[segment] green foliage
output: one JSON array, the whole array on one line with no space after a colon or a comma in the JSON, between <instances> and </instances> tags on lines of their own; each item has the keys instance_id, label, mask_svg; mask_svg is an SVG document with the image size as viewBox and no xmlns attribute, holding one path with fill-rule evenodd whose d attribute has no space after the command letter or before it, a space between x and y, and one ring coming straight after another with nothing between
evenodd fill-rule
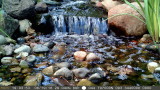
<instances>
[{"instance_id":1,"label":"green foliage","mask_svg":"<svg viewBox=\"0 0 160 90\"><path fill-rule=\"evenodd\" d=\"M159 43L160 45L160 0L144 0L144 8L142 5L139 0L135 0L139 5L141 8L141 10L138 9L127 0L124 0L126 3L127 4L129 5L137 11L144 17L146 24L148 30L155 44L158 46ZM159 51L160 53L160 50Z\"/></svg>"}]
</instances>

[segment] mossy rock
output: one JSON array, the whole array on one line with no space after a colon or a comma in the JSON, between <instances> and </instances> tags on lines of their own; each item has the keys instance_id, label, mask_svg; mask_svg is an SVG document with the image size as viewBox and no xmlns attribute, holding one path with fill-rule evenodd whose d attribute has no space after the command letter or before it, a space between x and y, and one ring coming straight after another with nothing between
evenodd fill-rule
<instances>
[{"instance_id":1,"label":"mossy rock","mask_svg":"<svg viewBox=\"0 0 160 90\"><path fill-rule=\"evenodd\" d=\"M18 20L15 19L6 14L3 10L0 9L0 30L3 30L6 34L7 32L7 35L12 36L14 32L18 29L19 25ZM6 36L2 31L0 31L0 34Z\"/></svg>"}]
</instances>

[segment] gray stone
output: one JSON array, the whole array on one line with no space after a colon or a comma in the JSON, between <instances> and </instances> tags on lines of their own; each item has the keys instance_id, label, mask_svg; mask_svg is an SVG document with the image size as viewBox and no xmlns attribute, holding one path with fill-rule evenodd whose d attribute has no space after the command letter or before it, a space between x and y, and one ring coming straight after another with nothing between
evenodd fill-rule
<instances>
[{"instance_id":1,"label":"gray stone","mask_svg":"<svg viewBox=\"0 0 160 90\"><path fill-rule=\"evenodd\" d=\"M31 55L27 57L27 61L30 62L34 62L36 60L36 56L35 55Z\"/></svg>"},{"instance_id":2,"label":"gray stone","mask_svg":"<svg viewBox=\"0 0 160 90\"><path fill-rule=\"evenodd\" d=\"M73 77L73 75L72 70L71 72L68 68L64 67L60 69L54 73L54 76L62 76L66 78L67 79L72 79Z\"/></svg>"},{"instance_id":3,"label":"gray stone","mask_svg":"<svg viewBox=\"0 0 160 90\"><path fill-rule=\"evenodd\" d=\"M33 51L38 53L39 52L45 52L49 51L49 48L47 46L40 44L38 44L33 47Z\"/></svg>"},{"instance_id":4,"label":"gray stone","mask_svg":"<svg viewBox=\"0 0 160 90\"><path fill-rule=\"evenodd\" d=\"M0 35L0 45L2 45L6 43L7 42L5 37L2 35Z\"/></svg>"},{"instance_id":5,"label":"gray stone","mask_svg":"<svg viewBox=\"0 0 160 90\"><path fill-rule=\"evenodd\" d=\"M55 63L56 66L60 68L67 67L65 68L69 68L71 65L67 62L62 62L60 63Z\"/></svg>"},{"instance_id":6,"label":"gray stone","mask_svg":"<svg viewBox=\"0 0 160 90\"><path fill-rule=\"evenodd\" d=\"M92 74L89 78L88 80L89 80L94 83L97 84L101 82L102 80L102 78L100 74L98 73L94 73L96 74Z\"/></svg>"},{"instance_id":7,"label":"gray stone","mask_svg":"<svg viewBox=\"0 0 160 90\"><path fill-rule=\"evenodd\" d=\"M1 63L4 64L11 64L12 63L12 59L14 58L11 57L4 57L1 59Z\"/></svg>"},{"instance_id":8,"label":"gray stone","mask_svg":"<svg viewBox=\"0 0 160 90\"><path fill-rule=\"evenodd\" d=\"M23 19L25 20L20 20L19 22L20 28L19 26L20 30L20 33L24 34L25 32L26 34L26 30L31 27L32 23L27 19Z\"/></svg>"},{"instance_id":9,"label":"gray stone","mask_svg":"<svg viewBox=\"0 0 160 90\"><path fill-rule=\"evenodd\" d=\"M47 7L46 3L42 2L40 2L36 4L35 9L37 13L46 13L48 10L48 5Z\"/></svg>"},{"instance_id":10,"label":"gray stone","mask_svg":"<svg viewBox=\"0 0 160 90\"><path fill-rule=\"evenodd\" d=\"M83 78L87 76L86 75L90 72L87 68L80 68L72 70L75 76L79 78Z\"/></svg>"},{"instance_id":11,"label":"gray stone","mask_svg":"<svg viewBox=\"0 0 160 90\"><path fill-rule=\"evenodd\" d=\"M4 48L5 53L6 51L5 55L12 55L14 50L14 45L10 44L12 45L5 45Z\"/></svg>"},{"instance_id":12,"label":"gray stone","mask_svg":"<svg viewBox=\"0 0 160 90\"><path fill-rule=\"evenodd\" d=\"M24 19L32 17L35 15L35 7L34 9L35 5L35 0L3 0L2 8L8 13L6 14L8 14L13 17L19 19Z\"/></svg>"},{"instance_id":13,"label":"gray stone","mask_svg":"<svg viewBox=\"0 0 160 90\"><path fill-rule=\"evenodd\" d=\"M7 35L12 36L14 32L18 29L19 25L18 20L15 19L6 14L3 10L0 10L0 29L4 31ZM0 34L6 36L4 33L0 32ZM2 0L4 1L6 0Z\"/></svg>"},{"instance_id":14,"label":"gray stone","mask_svg":"<svg viewBox=\"0 0 160 90\"><path fill-rule=\"evenodd\" d=\"M15 49L14 53L18 53L25 52L30 53L31 49L30 47L26 45L22 45L22 46L16 49Z\"/></svg>"},{"instance_id":15,"label":"gray stone","mask_svg":"<svg viewBox=\"0 0 160 90\"><path fill-rule=\"evenodd\" d=\"M26 60L21 60L19 66L22 68L28 68L29 66L28 67L28 62L24 61Z\"/></svg>"}]
</instances>

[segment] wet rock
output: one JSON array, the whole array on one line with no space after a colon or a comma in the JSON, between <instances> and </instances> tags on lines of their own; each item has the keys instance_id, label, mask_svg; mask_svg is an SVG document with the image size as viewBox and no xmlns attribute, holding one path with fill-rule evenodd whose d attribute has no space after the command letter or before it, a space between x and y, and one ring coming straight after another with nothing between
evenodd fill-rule
<instances>
[{"instance_id":1,"label":"wet rock","mask_svg":"<svg viewBox=\"0 0 160 90\"><path fill-rule=\"evenodd\" d=\"M45 42L47 43L43 44L49 48L53 48L56 44L57 43L51 42Z\"/></svg>"},{"instance_id":2,"label":"wet rock","mask_svg":"<svg viewBox=\"0 0 160 90\"><path fill-rule=\"evenodd\" d=\"M21 52L18 54L19 55L15 57L18 58L24 58L28 56L30 54L26 52Z\"/></svg>"},{"instance_id":3,"label":"wet rock","mask_svg":"<svg viewBox=\"0 0 160 90\"><path fill-rule=\"evenodd\" d=\"M27 29L30 27L31 27L32 23L27 19L23 19L25 20L20 20L19 22L20 28L19 26L20 32L20 33L25 34Z\"/></svg>"},{"instance_id":4,"label":"wet rock","mask_svg":"<svg viewBox=\"0 0 160 90\"><path fill-rule=\"evenodd\" d=\"M147 50L156 51L158 50L157 45L153 44L149 44L145 47Z\"/></svg>"},{"instance_id":5,"label":"wet rock","mask_svg":"<svg viewBox=\"0 0 160 90\"><path fill-rule=\"evenodd\" d=\"M30 47L26 45L22 45L22 46L14 50L14 53L18 53L25 52L30 53L31 49Z\"/></svg>"},{"instance_id":6,"label":"wet rock","mask_svg":"<svg viewBox=\"0 0 160 90\"><path fill-rule=\"evenodd\" d=\"M36 77L30 80L25 84L23 85L26 86L38 86L37 78Z\"/></svg>"},{"instance_id":7,"label":"wet rock","mask_svg":"<svg viewBox=\"0 0 160 90\"><path fill-rule=\"evenodd\" d=\"M52 51L53 53L53 57L51 58L55 59L59 59L65 54L66 50L65 46L66 48L66 44L62 42L62 43L57 44L53 47Z\"/></svg>"},{"instance_id":8,"label":"wet rock","mask_svg":"<svg viewBox=\"0 0 160 90\"><path fill-rule=\"evenodd\" d=\"M12 65L19 65L19 63L17 59L13 59L12 61Z\"/></svg>"},{"instance_id":9,"label":"wet rock","mask_svg":"<svg viewBox=\"0 0 160 90\"><path fill-rule=\"evenodd\" d=\"M154 72L156 73L160 73L160 67L156 67L158 68L155 68Z\"/></svg>"},{"instance_id":10,"label":"wet rock","mask_svg":"<svg viewBox=\"0 0 160 90\"><path fill-rule=\"evenodd\" d=\"M98 67L90 69L90 72L94 74L94 73L98 73L101 77L105 77L106 75L106 74L103 70L102 68ZM107 69L108 69L108 68L107 67Z\"/></svg>"},{"instance_id":11,"label":"wet rock","mask_svg":"<svg viewBox=\"0 0 160 90\"><path fill-rule=\"evenodd\" d=\"M85 78L86 76L90 71L86 68L80 68L72 70L75 76L79 78Z\"/></svg>"},{"instance_id":12,"label":"wet rock","mask_svg":"<svg viewBox=\"0 0 160 90\"><path fill-rule=\"evenodd\" d=\"M3 8L7 13L8 14L14 18L20 19L24 19L33 17L35 14L34 5L35 7L35 0L17 0L19 1L15 0L3 0Z\"/></svg>"},{"instance_id":13,"label":"wet rock","mask_svg":"<svg viewBox=\"0 0 160 90\"><path fill-rule=\"evenodd\" d=\"M36 12L39 13L44 13L48 12L48 5L47 7L46 3L42 2L38 2L35 7Z\"/></svg>"},{"instance_id":14,"label":"wet rock","mask_svg":"<svg viewBox=\"0 0 160 90\"><path fill-rule=\"evenodd\" d=\"M55 63L56 66L60 68L67 67L65 68L69 68L71 65L67 62L62 62L60 63Z\"/></svg>"},{"instance_id":15,"label":"wet rock","mask_svg":"<svg viewBox=\"0 0 160 90\"><path fill-rule=\"evenodd\" d=\"M5 37L2 35L0 35L0 45L6 44L6 42L7 42Z\"/></svg>"},{"instance_id":16,"label":"wet rock","mask_svg":"<svg viewBox=\"0 0 160 90\"><path fill-rule=\"evenodd\" d=\"M26 60L21 60L19 66L22 68L28 68L29 67L28 62L24 61Z\"/></svg>"},{"instance_id":17,"label":"wet rock","mask_svg":"<svg viewBox=\"0 0 160 90\"><path fill-rule=\"evenodd\" d=\"M12 59L14 58L11 57L4 57L1 59L1 63L4 64L11 64L12 63Z\"/></svg>"},{"instance_id":18,"label":"wet rock","mask_svg":"<svg viewBox=\"0 0 160 90\"><path fill-rule=\"evenodd\" d=\"M26 38L21 37L17 38L17 43L20 44L24 44L25 43L25 39Z\"/></svg>"},{"instance_id":19,"label":"wet rock","mask_svg":"<svg viewBox=\"0 0 160 90\"><path fill-rule=\"evenodd\" d=\"M18 20L15 19L6 14L3 10L0 10L0 29L1 29L5 32L11 37L18 28L19 27ZM6 36L4 33L0 32L0 34Z\"/></svg>"},{"instance_id":20,"label":"wet rock","mask_svg":"<svg viewBox=\"0 0 160 90\"><path fill-rule=\"evenodd\" d=\"M48 47L41 44L38 44L33 47L33 51L37 53L44 52L50 51L49 50L49 48Z\"/></svg>"},{"instance_id":21,"label":"wet rock","mask_svg":"<svg viewBox=\"0 0 160 90\"><path fill-rule=\"evenodd\" d=\"M2 82L0 82L0 86L10 86L14 84L12 82L4 81Z\"/></svg>"},{"instance_id":22,"label":"wet rock","mask_svg":"<svg viewBox=\"0 0 160 90\"><path fill-rule=\"evenodd\" d=\"M30 73L32 70L28 68L26 68L22 70L22 73Z\"/></svg>"},{"instance_id":23,"label":"wet rock","mask_svg":"<svg viewBox=\"0 0 160 90\"><path fill-rule=\"evenodd\" d=\"M21 72L21 68L19 67L14 67L16 68L11 68L10 71L13 72Z\"/></svg>"},{"instance_id":24,"label":"wet rock","mask_svg":"<svg viewBox=\"0 0 160 90\"><path fill-rule=\"evenodd\" d=\"M147 64L147 69L148 67L149 72L153 73L155 69L159 66L157 62L151 62Z\"/></svg>"},{"instance_id":25,"label":"wet rock","mask_svg":"<svg viewBox=\"0 0 160 90\"><path fill-rule=\"evenodd\" d=\"M86 57L86 61L91 62L95 61L99 61L100 59L97 55L93 53L89 53Z\"/></svg>"},{"instance_id":26,"label":"wet rock","mask_svg":"<svg viewBox=\"0 0 160 90\"><path fill-rule=\"evenodd\" d=\"M143 79L153 79L155 77L152 75L148 75L142 74L141 77Z\"/></svg>"},{"instance_id":27,"label":"wet rock","mask_svg":"<svg viewBox=\"0 0 160 90\"><path fill-rule=\"evenodd\" d=\"M82 79L77 85L78 86L97 86L97 85L86 79Z\"/></svg>"},{"instance_id":28,"label":"wet rock","mask_svg":"<svg viewBox=\"0 0 160 90\"><path fill-rule=\"evenodd\" d=\"M73 77L73 75L72 70L71 72L68 68L64 67L60 69L54 73L54 76L62 76L66 78L67 79L72 79Z\"/></svg>"},{"instance_id":29,"label":"wet rock","mask_svg":"<svg viewBox=\"0 0 160 90\"><path fill-rule=\"evenodd\" d=\"M97 84L101 82L102 80L101 74L100 76L99 73L94 73L96 74L93 74L87 79L96 84Z\"/></svg>"},{"instance_id":30,"label":"wet rock","mask_svg":"<svg viewBox=\"0 0 160 90\"><path fill-rule=\"evenodd\" d=\"M52 76L54 72L53 66L50 66L42 70L42 73L48 76Z\"/></svg>"},{"instance_id":31,"label":"wet rock","mask_svg":"<svg viewBox=\"0 0 160 90\"><path fill-rule=\"evenodd\" d=\"M121 15L119 16L118 16L108 20L109 27L118 35L134 36L138 36L143 35L146 31L146 26L143 22L132 16L126 15ZM123 13L127 13L137 16L137 17L142 19L143 20L145 19L134 9L128 5L126 4L122 4L117 6L116 6L110 9L108 13L108 17L110 17L114 15ZM132 3L135 7L139 9L140 8L138 4L134 2L135 3ZM141 3L142 5L144 4L142 3Z\"/></svg>"},{"instance_id":32,"label":"wet rock","mask_svg":"<svg viewBox=\"0 0 160 90\"><path fill-rule=\"evenodd\" d=\"M40 84L42 82L43 78L43 77L42 73L37 73L36 76L38 84Z\"/></svg>"},{"instance_id":33,"label":"wet rock","mask_svg":"<svg viewBox=\"0 0 160 90\"><path fill-rule=\"evenodd\" d=\"M74 53L74 58L79 61L84 61L87 55L88 54L84 51L78 51Z\"/></svg>"},{"instance_id":34,"label":"wet rock","mask_svg":"<svg viewBox=\"0 0 160 90\"><path fill-rule=\"evenodd\" d=\"M144 48L148 47L147 46L147 44L141 43L139 43L138 46Z\"/></svg>"},{"instance_id":35,"label":"wet rock","mask_svg":"<svg viewBox=\"0 0 160 90\"><path fill-rule=\"evenodd\" d=\"M5 54L6 55L12 55L14 50L14 45L10 44L12 45L6 45L4 46Z\"/></svg>"},{"instance_id":36,"label":"wet rock","mask_svg":"<svg viewBox=\"0 0 160 90\"><path fill-rule=\"evenodd\" d=\"M142 38L141 38L139 42L142 43L148 42L152 40L151 36L148 34L144 34Z\"/></svg>"},{"instance_id":37,"label":"wet rock","mask_svg":"<svg viewBox=\"0 0 160 90\"><path fill-rule=\"evenodd\" d=\"M31 55L27 57L27 62L34 62L36 60L36 56L35 55Z\"/></svg>"}]
</instances>

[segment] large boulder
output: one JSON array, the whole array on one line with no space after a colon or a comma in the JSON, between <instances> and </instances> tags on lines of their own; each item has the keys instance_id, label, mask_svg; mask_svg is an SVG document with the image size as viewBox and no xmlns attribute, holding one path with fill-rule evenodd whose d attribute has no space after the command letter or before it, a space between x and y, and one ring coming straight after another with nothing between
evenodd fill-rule
<instances>
[{"instance_id":1,"label":"large boulder","mask_svg":"<svg viewBox=\"0 0 160 90\"><path fill-rule=\"evenodd\" d=\"M139 36L144 34L146 31L146 26L143 22L136 18L132 16L128 15L119 15L121 16L116 16L108 20L108 22L110 29L114 31L117 35L135 36ZM108 17L110 17L114 15L124 13L128 13L138 17L142 19L143 21L144 19L138 12L128 5L126 4L122 4L117 6L116 6L110 9L108 13ZM135 2L131 3L136 7L140 9L139 5Z\"/></svg>"},{"instance_id":2,"label":"large boulder","mask_svg":"<svg viewBox=\"0 0 160 90\"><path fill-rule=\"evenodd\" d=\"M6 14L3 10L0 10L0 29L7 33L9 36L12 36L14 32L18 29L19 25L18 20L15 19ZM5 35L4 33L0 32L0 34Z\"/></svg>"},{"instance_id":3,"label":"large boulder","mask_svg":"<svg viewBox=\"0 0 160 90\"><path fill-rule=\"evenodd\" d=\"M7 13L8 14L14 18L19 19L24 19L32 17L35 15L35 0L3 0L2 5L2 7Z\"/></svg>"}]
</instances>

